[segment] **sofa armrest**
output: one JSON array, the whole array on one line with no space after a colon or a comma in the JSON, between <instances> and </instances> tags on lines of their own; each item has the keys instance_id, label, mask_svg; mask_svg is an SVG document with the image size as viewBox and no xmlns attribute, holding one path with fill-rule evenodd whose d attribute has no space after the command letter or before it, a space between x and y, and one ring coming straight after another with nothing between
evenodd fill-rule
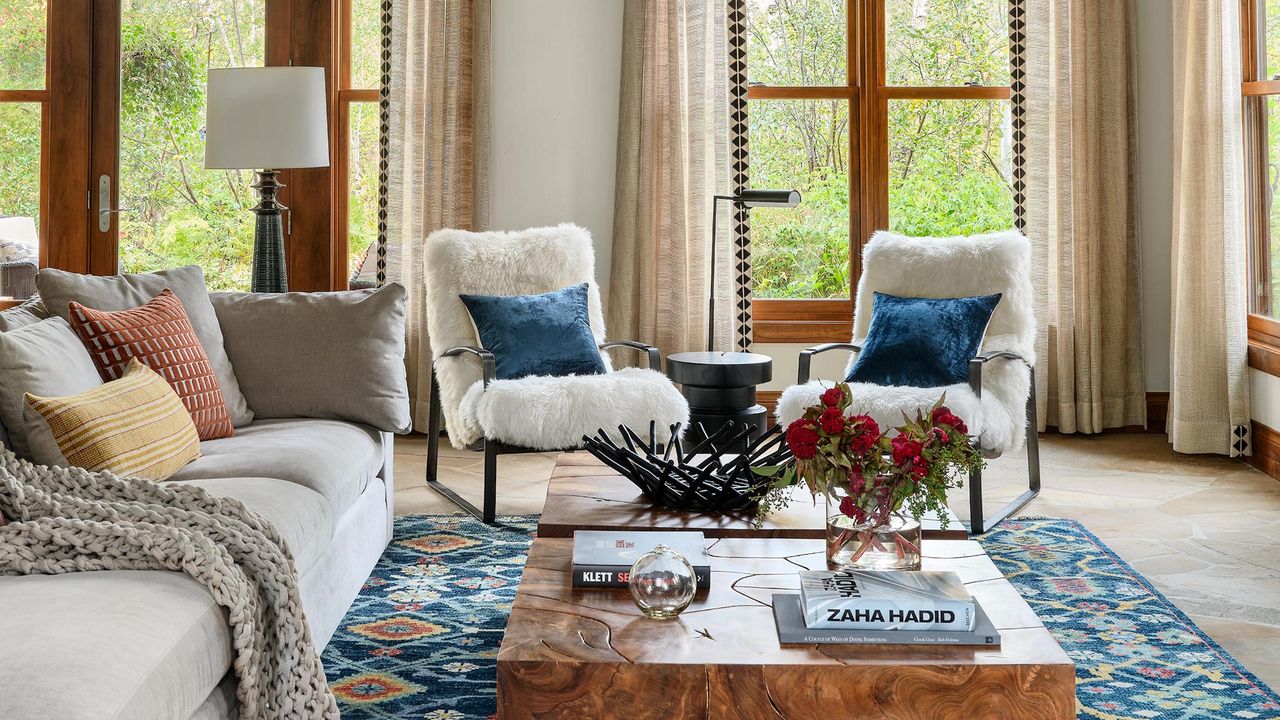
<instances>
[{"instance_id":1,"label":"sofa armrest","mask_svg":"<svg viewBox=\"0 0 1280 720\"><path fill-rule=\"evenodd\" d=\"M843 349L853 352L860 352L861 346L851 343L829 343L811 347L801 351L799 355L797 384L802 385L810 381L811 361L813 356L833 350Z\"/></svg>"},{"instance_id":2,"label":"sofa armrest","mask_svg":"<svg viewBox=\"0 0 1280 720\"><path fill-rule=\"evenodd\" d=\"M661 372L662 366L661 352L657 347L636 341L628 340L616 340L612 341L607 341L598 345L599 350L605 350L617 347L626 347L641 351L646 352L648 357L648 365L649 369Z\"/></svg>"},{"instance_id":3,"label":"sofa armrest","mask_svg":"<svg viewBox=\"0 0 1280 720\"><path fill-rule=\"evenodd\" d=\"M496 359L492 352L479 347L469 346L458 346L447 350L433 363L443 359L461 356L468 353L481 359L482 365L483 387L487 388L494 378L496 370Z\"/></svg>"}]
</instances>

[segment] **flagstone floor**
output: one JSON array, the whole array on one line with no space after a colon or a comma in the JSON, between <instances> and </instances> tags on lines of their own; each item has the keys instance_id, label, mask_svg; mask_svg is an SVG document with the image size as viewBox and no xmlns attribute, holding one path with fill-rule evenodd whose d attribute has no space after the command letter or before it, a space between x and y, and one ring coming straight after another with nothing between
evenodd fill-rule
<instances>
[{"instance_id":1,"label":"flagstone floor","mask_svg":"<svg viewBox=\"0 0 1280 720\"><path fill-rule=\"evenodd\" d=\"M1280 482L1242 463L1224 458L1179 455L1170 449L1164 435L1110 434L1092 437L1044 436L1041 443L1043 492L1022 514L1077 518L1139 571L1247 668L1274 688L1280 688ZM505 455L499 458L499 512L505 514L540 513L555 454ZM417 435L398 439L396 457L397 514L450 512L457 509L424 485L425 437ZM993 460L986 474L989 512L1025 488L1025 455ZM478 502L481 491L481 455L447 448L441 458L441 478ZM952 505L963 519L968 515L965 496L957 495Z\"/></svg>"}]
</instances>

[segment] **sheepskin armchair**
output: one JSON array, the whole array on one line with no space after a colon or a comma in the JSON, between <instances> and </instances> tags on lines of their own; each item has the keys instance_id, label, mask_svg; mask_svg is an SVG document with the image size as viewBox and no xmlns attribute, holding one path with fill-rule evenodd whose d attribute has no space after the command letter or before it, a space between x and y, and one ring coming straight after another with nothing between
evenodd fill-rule
<instances>
[{"instance_id":1,"label":"sheepskin armchair","mask_svg":"<svg viewBox=\"0 0 1280 720\"><path fill-rule=\"evenodd\" d=\"M594 254L590 233L574 224L510 232L437 231L427 238L425 246L427 327L432 351L434 380L427 483L487 522L492 522L497 453L576 449L585 435L594 435L601 429L615 435L620 424L647 435L651 422L656 423L660 442L668 441L672 424L688 424L688 402L662 372L659 350L633 341L607 342L599 289L594 280ZM545 293L585 282L588 286L588 320L607 372L601 375L492 379L493 355L479 347L477 333L460 295L528 295ZM485 456L485 508L481 513L438 483L435 472L438 417L442 411L452 446L461 449L481 443ZM608 349L627 348L647 353L650 367L613 370Z\"/></svg>"},{"instance_id":2,"label":"sheepskin armchair","mask_svg":"<svg viewBox=\"0 0 1280 720\"><path fill-rule=\"evenodd\" d=\"M784 426L802 415L805 408L818 402L820 393L833 382L808 379L811 358L818 353L834 350L851 350L844 374L849 376L870 326L873 293L878 292L907 297L962 297L1002 293L988 326L978 358L971 360L969 383L929 388L850 383L852 398L849 414L870 414L883 428L901 424L903 412L913 417L918 410L926 410L945 392L947 405L966 421L975 440L988 457L1017 450L1028 442L1029 490L989 524L993 524L1038 494L1039 473L1034 414L1034 352L1036 327L1030 271L1030 244L1020 232L1010 231L967 237L915 238L880 230L864 248L861 276L856 297L852 343L817 346L801 353L798 384L787 388L779 399L777 415ZM970 479L972 530L981 533L984 526L981 498L981 473Z\"/></svg>"}]
</instances>

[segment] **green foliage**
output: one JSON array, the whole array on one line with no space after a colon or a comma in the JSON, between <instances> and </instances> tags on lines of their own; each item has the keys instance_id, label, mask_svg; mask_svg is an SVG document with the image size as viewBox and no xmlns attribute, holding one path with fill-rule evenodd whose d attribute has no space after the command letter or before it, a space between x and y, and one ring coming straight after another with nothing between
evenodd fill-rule
<instances>
[{"instance_id":1,"label":"green foliage","mask_svg":"<svg viewBox=\"0 0 1280 720\"><path fill-rule=\"evenodd\" d=\"M752 211L752 246L756 296L766 298L821 298L850 296L849 106L840 100L754 100L749 108L752 187L795 187L803 193L803 204L795 210ZM889 185L890 229L914 235L972 234L1012 227L1010 156L1004 142L1008 103L1003 101L893 101L889 101ZM886 76L891 84L911 85L1008 84L1007 4L1002 0L886 0ZM773 85L843 85L846 81L844 0L748 0L750 81Z\"/></svg>"},{"instance_id":2,"label":"green foliage","mask_svg":"<svg viewBox=\"0 0 1280 720\"><path fill-rule=\"evenodd\" d=\"M207 72L211 68L254 66L264 62L266 0L122 0L121 56L120 207L133 209L117 216L120 226L120 267L125 272L140 272L186 264L202 265L211 288L248 289L255 216L247 209L256 203L251 171L204 170L204 138ZM37 103L0 103L0 215L39 215L40 109ZM44 0L6 0L0 3L0 88L43 87L45 34ZM350 249L354 264L376 237L378 124L376 104L362 104L352 111L351 136ZM379 54L380 12L377 0L355 0L353 68L356 77L376 85Z\"/></svg>"}]
</instances>

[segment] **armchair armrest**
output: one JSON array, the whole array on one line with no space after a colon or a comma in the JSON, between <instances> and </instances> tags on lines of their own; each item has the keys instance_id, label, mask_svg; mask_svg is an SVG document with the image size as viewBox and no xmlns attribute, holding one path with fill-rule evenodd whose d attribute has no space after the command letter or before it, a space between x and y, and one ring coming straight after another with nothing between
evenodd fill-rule
<instances>
[{"instance_id":1,"label":"armchair armrest","mask_svg":"<svg viewBox=\"0 0 1280 720\"><path fill-rule=\"evenodd\" d=\"M983 353L969 360L968 371L968 385L977 397L981 397L981 389L982 368L988 362L999 359L1006 360L1017 360L1022 362L1030 368L1031 364L1023 356L1011 351L992 351L994 352Z\"/></svg>"},{"instance_id":2,"label":"armchair armrest","mask_svg":"<svg viewBox=\"0 0 1280 720\"><path fill-rule=\"evenodd\" d=\"M607 341L598 345L599 350L605 350L617 347L626 347L641 351L646 352L648 357L648 367L653 370L661 372L662 368L661 366L662 362L661 353L657 347L636 341L626 340L616 340L612 341Z\"/></svg>"},{"instance_id":3,"label":"armchair armrest","mask_svg":"<svg viewBox=\"0 0 1280 720\"><path fill-rule=\"evenodd\" d=\"M842 349L860 353L861 347L852 343L828 343L811 347L801 351L799 355L797 384L806 384L810 379L811 360L813 356L828 351Z\"/></svg>"},{"instance_id":4,"label":"armchair armrest","mask_svg":"<svg viewBox=\"0 0 1280 720\"><path fill-rule=\"evenodd\" d=\"M442 359L460 356L464 354L470 354L480 358L482 366L483 385L486 389L494 378L496 371L496 359L492 352L481 348L470 346L458 346L445 351L436 362Z\"/></svg>"}]
</instances>

